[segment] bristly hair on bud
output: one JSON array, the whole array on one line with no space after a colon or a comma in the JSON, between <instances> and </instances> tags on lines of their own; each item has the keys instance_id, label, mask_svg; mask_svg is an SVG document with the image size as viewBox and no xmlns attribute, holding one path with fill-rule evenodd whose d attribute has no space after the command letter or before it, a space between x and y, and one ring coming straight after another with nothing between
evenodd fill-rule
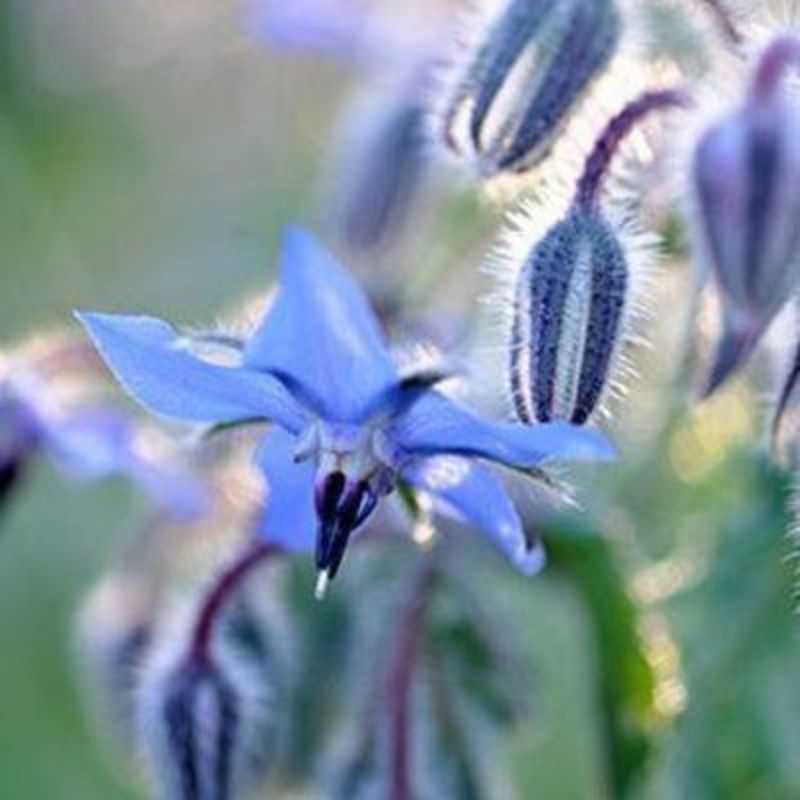
<instances>
[{"instance_id":1,"label":"bristly hair on bud","mask_svg":"<svg viewBox=\"0 0 800 800\"><path fill-rule=\"evenodd\" d=\"M644 93L611 119L587 157L567 213L547 230L530 233L525 216L518 225L525 239L512 233L505 244L514 272L510 294L507 348L508 383L515 417L528 424L561 420L583 425L595 414L608 390L617 387L615 372L622 372L620 356L624 343L634 340L629 331L641 293L640 277L647 266L654 241L640 232L630 209L600 209L600 193L612 160L624 137L650 112L686 104L686 97L680 92L667 90Z\"/></svg>"},{"instance_id":2,"label":"bristly hair on bud","mask_svg":"<svg viewBox=\"0 0 800 800\"><path fill-rule=\"evenodd\" d=\"M140 749L159 800L238 800L258 786L271 765L276 748L277 718L274 707L275 676L264 662L233 639L223 628L224 613L244 577L269 554L272 548L258 543L226 570L204 598L198 613L180 615L154 637L151 656L143 667L137 700L137 717Z\"/></svg>"},{"instance_id":3,"label":"bristly hair on bud","mask_svg":"<svg viewBox=\"0 0 800 800\"><path fill-rule=\"evenodd\" d=\"M479 174L487 178L500 173L518 173L527 171L544 159L573 111L580 105L592 83L610 62L618 47L621 31L621 18L614 0L508 0L497 18L484 27L479 40L468 49L463 66L454 68L454 81L446 81L440 106L437 136L457 158L475 161Z\"/></svg>"},{"instance_id":4,"label":"bristly hair on bud","mask_svg":"<svg viewBox=\"0 0 800 800\"><path fill-rule=\"evenodd\" d=\"M691 184L696 248L703 264L711 268L722 302L723 330L704 393L708 397L745 363L775 317L797 287L800 264L800 237L797 225L800 203L800 115L783 94L781 82L790 64L800 65L800 40L791 36L778 36L759 58L749 93L740 108L715 123L696 141L691 164Z\"/></svg>"},{"instance_id":5,"label":"bristly hair on bud","mask_svg":"<svg viewBox=\"0 0 800 800\"><path fill-rule=\"evenodd\" d=\"M789 521L787 535L791 549L791 553L788 557L793 564L795 581L793 595L795 603L795 611L800 607L800 475L796 470L796 465L792 465L795 467L788 504Z\"/></svg>"},{"instance_id":6,"label":"bristly hair on bud","mask_svg":"<svg viewBox=\"0 0 800 800\"><path fill-rule=\"evenodd\" d=\"M138 679L148 650L160 600L159 578L152 575L141 575L132 569L115 569L100 580L84 602L76 621L75 645L79 675L87 706L104 744L111 743L127 757L135 747L134 701Z\"/></svg>"},{"instance_id":7,"label":"bristly hair on bud","mask_svg":"<svg viewBox=\"0 0 800 800\"><path fill-rule=\"evenodd\" d=\"M588 213L574 212L549 231L526 260L518 278L510 346L509 379L516 414L520 421L528 423L563 420L582 425L588 420L608 383L612 360L618 350L628 292L628 267L625 253L610 225L602 218Z\"/></svg>"}]
</instances>

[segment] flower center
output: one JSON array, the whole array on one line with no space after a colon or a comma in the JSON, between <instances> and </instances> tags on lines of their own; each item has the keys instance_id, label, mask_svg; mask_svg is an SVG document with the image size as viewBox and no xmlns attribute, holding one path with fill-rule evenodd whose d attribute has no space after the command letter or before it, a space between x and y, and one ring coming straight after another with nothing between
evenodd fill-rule
<instances>
[{"instance_id":1,"label":"flower center","mask_svg":"<svg viewBox=\"0 0 800 800\"><path fill-rule=\"evenodd\" d=\"M351 534L369 518L381 497L391 492L394 486L394 472L383 452L381 435L375 427L340 425L317 422L301 436L295 454L296 460L300 461L313 458L316 466L314 494L318 523L316 547L316 564L319 575L316 592L318 598L323 595L329 581L334 578L342 562Z\"/></svg>"}]
</instances>

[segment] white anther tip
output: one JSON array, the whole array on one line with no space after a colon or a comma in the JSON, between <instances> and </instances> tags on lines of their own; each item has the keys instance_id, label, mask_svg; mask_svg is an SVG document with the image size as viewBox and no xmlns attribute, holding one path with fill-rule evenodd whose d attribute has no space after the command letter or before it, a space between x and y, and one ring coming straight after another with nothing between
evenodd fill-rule
<instances>
[{"instance_id":1,"label":"white anther tip","mask_svg":"<svg viewBox=\"0 0 800 800\"><path fill-rule=\"evenodd\" d=\"M327 570L318 572L314 595L317 600L322 600L325 596L329 582L329 574Z\"/></svg>"}]
</instances>

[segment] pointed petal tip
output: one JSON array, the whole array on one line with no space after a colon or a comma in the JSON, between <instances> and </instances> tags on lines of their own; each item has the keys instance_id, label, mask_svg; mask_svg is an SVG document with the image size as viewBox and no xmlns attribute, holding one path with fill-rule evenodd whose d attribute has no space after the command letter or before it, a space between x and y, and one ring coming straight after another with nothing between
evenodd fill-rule
<instances>
[{"instance_id":1,"label":"pointed petal tip","mask_svg":"<svg viewBox=\"0 0 800 800\"><path fill-rule=\"evenodd\" d=\"M545 423L550 430L563 434L565 441L563 452L555 453L555 458L562 458L569 461L597 461L605 463L616 461L619 457L619 451L615 444L601 431L596 429L564 422Z\"/></svg>"},{"instance_id":2,"label":"pointed petal tip","mask_svg":"<svg viewBox=\"0 0 800 800\"><path fill-rule=\"evenodd\" d=\"M279 249L279 266L282 286L287 283L289 274L313 275L324 276L325 281L333 281L340 272L345 276L344 280L355 282L322 240L304 226L291 224L284 228Z\"/></svg>"},{"instance_id":3,"label":"pointed petal tip","mask_svg":"<svg viewBox=\"0 0 800 800\"><path fill-rule=\"evenodd\" d=\"M79 322L86 330L90 335L96 323L102 322L104 317L109 316L99 312L80 310L82 309L74 309L72 313L75 320Z\"/></svg>"},{"instance_id":4,"label":"pointed petal tip","mask_svg":"<svg viewBox=\"0 0 800 800\"><path fill-rule=\"evenodd\" d=\"M596 434L594 443L591 448L591 455L588 457L594 460L604 462L612 462L618 460L620 454L617 446L604 434L599 431L591 431Z\"/></svg>"},{"instance_id":5,"label":"pointed petal tip","mask_svg":"<svg viewBox=\"0 0 800 800\"><path fill-rule=\"evenodd\" d=\"M192 423L236 423L251 420L269 419L291 431L299 431L305 424L305 413L288 391L277 379L256 371L235 367L224 367L203 360L176 346L179 334L171 324L150 316L80 312L79 318L103 360L126 392L152 412L165 417Z\"/></svg>"},{"instance_id":6,"label":"pointed petal tip","mask_svg":"<svg viewBox=\"0 0 800 800\"><path fill-rule=\"evenodd\" d=\"M299 241L307 240L312 240L313 236L306 227L298 223L290 223L284 226L283 233L284 240L290 240L295 239Z\"/></svg>"},{"instance_id":7,"label":"pointed petal tip","mask_svg":"<svg viewBox=\"0 0 800 800\"><path fill-rule=\"evenodd\" d=\"M102 346L101 338L103 333L108 330L112 333L124 332L124 327L127 323L148 322L155 322L162 325L168 324L154 318L137 315L128 315L76 309L73 313L74 318L81 323L90 337L98 348Z\"/></svg>"},{"instance_id":8,"label":"pointed petal tip","mask_svg":"<svg viewBox=\"0 0 800 800\"><path fill-rule=\"evenodd\" d=\"M124 316L112 313L79 309L73 309L73 316L78 320L85 324L90 324L94 322L101 322L105 320L112 320L117 317Z\"/></svg>"}]
</instances>

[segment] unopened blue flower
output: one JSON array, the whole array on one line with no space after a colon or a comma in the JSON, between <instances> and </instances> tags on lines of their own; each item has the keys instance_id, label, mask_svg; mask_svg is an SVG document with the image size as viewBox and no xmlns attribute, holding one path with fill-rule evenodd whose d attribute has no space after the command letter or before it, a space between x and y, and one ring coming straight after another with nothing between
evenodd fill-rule
<instances>
[{"instance_id":1,"label":"unopened blue flower","mask_svg":"<svg viewBox=\"0 0 800 800\"><path fill-rule=\"evenodd\" d=\"M80 481L97 480L116 475L128 478L141 488L161 511L174 519L184 521L196 519L206 513L210 502L204 487L196 480L173 465L149 456L142 449L134 423L116 410L97 405L87 405L65 410L54 403L47 403L48 386L31 374L20 378L8 378L0 383L0 496L12 488L34 455L43 455L69 477Z\"/></svg>"},{"instance_id":2,"label":"unopened blue flower","mask_svg":"<svg viewBox=\"0 0 800 800\"><path fill-rule=\"evenodd\" d=\"M249 29L273 49L294 51L331 58L359 70L367 80L363 90L343 109L340 137L335 147L330 198L325 206L331 211L330 222L343 241L356 252L369 250L378 255L381 248L408 230L417 212L427 207L425 200L435 197L431 180L434 161L430 135L428 102L440 43L440 20L414 26L393 24L372 5L349 0L294 0L290 3L252 0Z\"/></svg>"},{"instance_id":3,"label":"unopened blue flower","mask_svg":"<svg viewBox=\"0 0 800 800\"><path fill-rule=\"evenodd\" d=\"M435 496L447 510L478 527L523 570L532 573L542 564L542 553L527 543L521 521L498 476L483 464L488 461L525 471L548 459L608 459L613 449L600 434L563 423L529 426L486 420L433 388L437 374L399 375L365 295L349 275L307 233L293 228L285 237L280 266L280 287L274 303L259 327L245 345L239 367L221 366L202 361L187 350L175 329L156 318L89 313L79 314L100 352L124 387L153 412L196 423L241 423L260 420L276 424L260 445L257 460L270 485L270 500L263 523L263 535L286 550L315 550L322 586L337 573L351 534L367 520L379 501L401 481ZM440 470L443 455L456 469Z\"/></svg>"}]
</instances>

